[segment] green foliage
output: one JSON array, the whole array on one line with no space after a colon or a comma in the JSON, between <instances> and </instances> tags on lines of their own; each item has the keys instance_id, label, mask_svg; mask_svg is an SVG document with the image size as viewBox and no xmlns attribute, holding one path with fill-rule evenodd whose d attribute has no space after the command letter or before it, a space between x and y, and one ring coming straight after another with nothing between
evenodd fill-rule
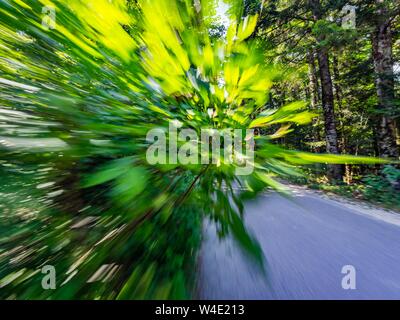
<instances>
[{"instance_id":1,"label":"green foliage","mask_svg":"<svg viewBox=\"0 0 400 320\"><path fill-rule=\"evenodd\" d=\"M357 35L355 30L349 29L344 29L340 26L338 24L323 20L319 20L313 25L312 29L312 33L317 37L323 35L325 39L319 45L330 47L330 48L335 47L340 47L353 41Z\"/></svg>"},{"instance_id":2,"label":"green foliage","mask_svg":"<svg viewBox=\"0 0 400 320\"><path fill-rule=\"evenodd\" d=\"M363 190L363 195L365 199L399 209L400 207L400 194L399 190L400 182L400 170L392 166L385 166L382 170L381 175L368 175L362 179L366 187Z\"/></svg>"},{"instance_id":3,"label":"green foliage","mask_svg":"<svg viewBox=\"0 0 400 320\"><path fill-rule=\"evenodd\" d=\"M257 21L256 14L241 20L242 1L231 1L230 20L224 39L210 33L216 3L204 0L195 6L190 0L143 0L127 3L123 0L78 0L72 1L20 0L0 2L0 54L6 58L0 60L0 102L1 176L2 180L0 238L0 294L1 298L102 299L182 298L191 295L188 280L199 242L201 220L205 216L216 222L220 236L232 233L242 247L262 266L263 258L260 247L243 225L243 201L256 195L267 187L285 191L275 178L299 175L298 166L311 163L378 162L373 159L307 153L284 149L276 141L289 133L290 124L308 124L314 116L299 102L286 103L264 112L274 83L285 77L279 69L265 63L263 55L251 40ZM221 161L211 165L149 164L145 156L150 144L146 137L148 131L157 127L166 131L172 119L199 133L202 128L225 129L271 128L274 132L257 138L253 165L255 170L247 176L239 177L234 173L240 164ZM43 265L54 265L57 271L57 290L47 292L40 287ZM50 4L56 9L56 29L48 29L42 25L42 6ZM235 192L235 185L242 186L246 191Z\"/></svg>"},{"instance_id":4,"label":"green foliage","mask_svg":"<svg viewBox=\"0 0 400 320\"><path fill-rule=\"evenodd\" d=\"M374 204L377 204L389 209L400 210L400 195L399 191L400 175L400 170L392 165L384 165L379 174L369 174L358 177L354 182L349 184L341 183L332 184L327 181L323 174L324 172L323 168L318 174L318 170L302 169L304 175L297 177L292 176L287 179L294 184L306 185L313 189L321 190L327 192L331 192L354 200L355 199L364 200Z\"/></svg>"}]
</instances>

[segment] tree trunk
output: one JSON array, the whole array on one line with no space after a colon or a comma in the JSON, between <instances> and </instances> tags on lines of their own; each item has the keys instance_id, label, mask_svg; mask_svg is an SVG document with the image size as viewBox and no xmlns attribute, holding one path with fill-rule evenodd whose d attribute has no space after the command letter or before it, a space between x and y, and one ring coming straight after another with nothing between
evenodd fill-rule
<instances>
[{"instance_id":1,"label":"tree trunk","mask_svg":"<svg viewBox=\"0 0 400 320\"><path fill-rule=\"evenodd\" d=\"M334 94L336 102L337 109L337 117L339 125L339 128L337 128L339 139L338 137L339 146L339 150L346 153L346 146L345 135L343 131L344 129L343 116L342 102L341 98L342 94L340 85L338 60L337 55L337 53L333 53L333 78Z\"/></svg>"},{"instance_id":2,"label":"tree trunk","mask_svg":"<svg viewBox=\"0 0 400 320\"><path fill-rule=\"evenodd\" d=\"M399 155L396 143L396 123L393 118L394 88L393 63L392 54L392 39L389 16L383 0L376 0L377 7L376 14L375 29L372 35L372 39L373 57L376 81L376 86L378 102L376 122L377 122L378 149L380 157L398 158Z\"/></svg>"},{"instance_id":3,"label":"tree trunk","mask_svg":"<svg viewBox=\"0 0 400 320\"><path fill-rule=\"evenodd\" d=\"M338 113L338 120L339 124L338 133L339 137L338 141L340 142L339 147L340 152L345 153L345 154L350 153L347 145L348 143L346 138L344 118L343 112L342 97L342 91L340 83L339 60L338 61L339 52L335 52L333 55L333 80L335 96ZM350 164L344 164L344 181L348 184L352 183L352 179L351 172L352 172Z\"/></svg>"},{"instance_id":4,"label":"tree trunk","mask_svg":"<svg viewBox=\"0 0 400 320\"><path fill-rule=\"evenodd\" d=\"M308 73L309 77L309 85L310 105L310 109L315 112L318 108L319 95L318 94L319 89L318 86L318 82L315 61L315 54L314 50L311 50L308 55L308 61L309 69ZM316 143L320 141L321 139L319 132L318 124L319 120L317 116L317 118L313 119L313 131L312 129L313 135L313 142ZM320 147L316 145L312 147L314 151L320 153Z\"/></svg>"},{"instance_id":5,"label":"tree trunk","mask_svg":"<svg viewBox=\"0 0 400 320\"><path fill-rule=\"evenodd\" d=\"M325 128L326 149L328 153L339 154L337 130L336 129L336 123L334 109L334 100L332 80L329 68L329 61L328 48L320 44L326 39L324 34L318 34L317 39L318 46L317 51L317 55L321 82L322 96L322 104L324 116ZM339 165L328 165L328 174L331 179L340 181L342 178L342 167ZM310 0L310 4L315 22L322 18L322 10L320 0Z\"/></svg>"},{"instance_id":6,"label":"tree trunk","mask_svg":"<svg viewBox=\"0 0 400 320\"><path fill-rule=\"evenodd\" d=\"M316 73L315 58L314 51L310 51L308 55L309 73L308 71L309 79L309 87L311 104L311 108L312 110L316 110L317 109L318 101L318 90L317 86L318 86L317 82Z\"/></svg>"}]
</instances>

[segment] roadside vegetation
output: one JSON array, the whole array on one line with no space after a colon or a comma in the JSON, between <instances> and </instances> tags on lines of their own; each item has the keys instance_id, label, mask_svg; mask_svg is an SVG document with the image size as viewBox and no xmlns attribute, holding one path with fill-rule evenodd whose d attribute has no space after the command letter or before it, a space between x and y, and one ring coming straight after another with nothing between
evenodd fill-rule
<instances>
[{"instance_id":1,"label":"roadside vegetation","mask_svg":"<svg viewBox=\"0 0 400 320\"><path fill-rule=\"evenodd\" d=\"M389 165L382 168L379 172L379 174L368 174L361 176L355 176L351 183L331 183L322 172L319 173L315 170L304 170L304 175L298 178L294 177L289 180L295 184L304 185L312 189L320 190L329 193L333 193L354 200L362 200L391 210L400 211L400 191L399 187L400 175L400 170L392 166Z\"/></svg>"},{"instance_id":2,"label":"roadside vegetation","mask_svg":"<svg viewBox=\"0 0 400 320\"><path fill-rule=\"evenodd\" d=\"M0 299L179 299L192 297L195 263L200 242L202 220L207 218L216 224L219 238L231 235L257 266L264 266L264 256L259 244L243 224L244 202L255 197L266 188L285 192L278 179L300 179L304 174L302 168L320 166L329 184L321 181L316 169L308 182L324 187L346 184L336 189L347 190L359 185L362 196L397 208L399 172L395 167L398 160L398 82L394 72L394 61L399 55L398 49L390 50L399 39L397 8L394 1L357 1L361 16L359 29L346 29L335 20L344 4L340 1L252 1L226 0L221 18L221 2L212 0L56 0L0 0ZM225 161L222 146L215 157L208 148L198 153L210 163L188 162L149 163L147 155L150 146L147 132L156 129L166 133L172 123L192 130L199 136L202 129L236 129L243 133L240 148L232 153L233 161ZM44 266L52 266L56 271L56 288L43 290ZM187 152L195 139L179 137L176 147ZM251 130L255 131L254 158L242 151L252 139ZM236 174L243 164L250 164L253 170L247 175Z\"/></svg>"}]
</instances>

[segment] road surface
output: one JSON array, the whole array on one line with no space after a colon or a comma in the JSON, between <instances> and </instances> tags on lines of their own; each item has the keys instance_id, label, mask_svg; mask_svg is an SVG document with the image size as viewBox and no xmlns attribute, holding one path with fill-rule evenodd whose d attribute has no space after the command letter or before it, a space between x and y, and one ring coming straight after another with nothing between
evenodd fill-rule
<instances>
[{"instance_id":1,"label":"road surface","mask_svg":"<svg viewBox=\"0 0 400 320\"><path fill-rule=\"evenodd\" d=\"M371 210L330 199L310 191L298 189L292 199L287 199L276 193L264 194L245 205L245 223L261 244L267 262L265 275L257 271L253 264L237 246L234 240L230 238L218 241L213 224L206 224L204 230L204 239L199 258L198 298L203 299L400 299L400 215L376 210ZM347 275L347 284L355 284L355 289L342 289L342 279ZM350 271L341 269L347 265L354 266L355 278L349 279Z\"/></svg>"}]
</instances>

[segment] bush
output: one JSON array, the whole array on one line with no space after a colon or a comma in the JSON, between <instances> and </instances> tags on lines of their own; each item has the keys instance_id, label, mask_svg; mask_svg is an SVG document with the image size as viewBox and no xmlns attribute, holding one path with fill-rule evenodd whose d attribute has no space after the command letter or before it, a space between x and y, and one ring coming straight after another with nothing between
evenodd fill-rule
<instances>
[{"instance_id":1,"label":"bush","mask_svg":"<svg viewBox=\"0 0 400 320\"><path fill-rule=\"evenodd\" d=\"M375 202L381 203L386 205L393 206L397 208L400 207L400 194L399 190L400 176L400 170L392 166L385 166L382 171L380 175L369 175L365 177L362 180L365 185L365 188L363 188L363 197L368 200Z\"/></svg>"}]
</instances>

